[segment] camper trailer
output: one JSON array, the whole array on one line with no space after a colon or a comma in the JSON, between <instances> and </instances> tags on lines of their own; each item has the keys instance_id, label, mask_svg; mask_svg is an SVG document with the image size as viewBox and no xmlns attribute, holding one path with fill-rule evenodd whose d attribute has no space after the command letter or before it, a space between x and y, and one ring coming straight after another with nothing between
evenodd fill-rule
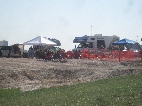
<instances>
[{"instance_id":1,"label":"camper trailer","mask_svg":"<svg viewBox=\"0 0 142 106\"><path fill-rule=\"evenodd\" d=\"M120 38L119 37L115 35L111 36L102 36L102 34L96 34L93 36L87 36L87 35L80 37L75 37L75 40L74 38L73 43L78 43L80 44L76 47L75 45L75 48L72 50L78 51L82 51L83 48L88 48L99 49L103 48L104 49L109 49L109 48L112 44L114 42L119 40Z\"/></svg>"}]
</instances>

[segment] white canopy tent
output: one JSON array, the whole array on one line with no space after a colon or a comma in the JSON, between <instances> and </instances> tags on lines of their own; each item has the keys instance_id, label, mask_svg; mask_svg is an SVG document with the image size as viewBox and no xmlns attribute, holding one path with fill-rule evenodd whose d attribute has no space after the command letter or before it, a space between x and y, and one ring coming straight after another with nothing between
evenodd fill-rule
<instances>
[{"instance_id":1,"label":"white canopy tent","mask_svg":"<svg viewBox=\"0 0 142 106\"><path fill-rule=\"evenodd\" d=\"M40 45L38 49L40 49L40 51L43 47L44 46L56 46L57 44L52 41L47 39L42 36L38 36L38 37L32 39L28 41L23 43L25 51L26 50L28 50L31 46L30 45L36 46ZM42 46L42 47L41 48L41 46Z\"/></svg>"},{"instance_id":2,"label":"white canopy tent","mask_svg":"<svg viewBox=\"0 0 142 106\"><path fill-rule=\"evenodd\" d=\"M39 36L33 39L23 43L25 45L49 45L50 47L50 45L54 46L58 45L57 44L41 36Z\"/></svg>"}]
</instances>

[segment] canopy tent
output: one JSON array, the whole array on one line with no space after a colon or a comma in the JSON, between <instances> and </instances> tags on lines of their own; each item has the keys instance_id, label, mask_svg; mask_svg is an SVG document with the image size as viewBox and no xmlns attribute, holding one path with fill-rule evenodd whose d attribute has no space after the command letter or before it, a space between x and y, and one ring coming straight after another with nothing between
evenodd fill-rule
<instances>
[{"instance_id":1,"label":"canopy tent","mask_svg":"<svg viewBox=\"0 0 142 106\"><path fill-rule=\"evenodd\" d=\"M123 45L132 44L136 44L137 42L132 40L126 39L127 38L120 40L113 43L111 44L114 45Z\"/></svg>"},{"instance_id":2,"label":"canopy tent","mask_svg":"<svg viewBox=\"0 0 142 106\"><path fill-rule=\"evenodd\" d=\"M120 50L122 45L124 47L125 45L126 49L130 50L132 47L132 49L137 48L138 44L138 42L131 40L125 38L125 39L120 40L113 43L111 44L114 45L119 45L119 61L120 63L120 59L121 55L120 57L121 53ZM125 51L125 48L123 48L123 51ZM136 47L136 45L137 45L137 46Z\"/></svg>"},{"instance_id":3,"label":"canopy tent","mask_svg":"<svg viewBox=\"0 0 142 106\"><path fill-rule=\"evenodd\" d=\"M57 45L57 44L41 36L37 36L39 37L33 38L33 39L23 43L25 45L53 45L53 46Z\"/></svg>"}]
</instances>

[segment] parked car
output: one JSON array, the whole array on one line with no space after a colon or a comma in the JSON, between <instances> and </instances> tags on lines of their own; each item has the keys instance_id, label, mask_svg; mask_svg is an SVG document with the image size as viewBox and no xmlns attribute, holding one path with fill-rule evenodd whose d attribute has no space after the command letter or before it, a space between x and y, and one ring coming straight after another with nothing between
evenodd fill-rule
<instances>
[{"instance_id":1,"label":"parked car","mask_svg":"<svg viewBox=\"0 0 142 106\"><path fill-rule=\"evenodd\" d=\"M22 44L15 44L11 46L0 46L0 51L1 57L9 57L7 58L14 57L23 57L23 53L24 47Z\"/></svg>"}]
</instances>

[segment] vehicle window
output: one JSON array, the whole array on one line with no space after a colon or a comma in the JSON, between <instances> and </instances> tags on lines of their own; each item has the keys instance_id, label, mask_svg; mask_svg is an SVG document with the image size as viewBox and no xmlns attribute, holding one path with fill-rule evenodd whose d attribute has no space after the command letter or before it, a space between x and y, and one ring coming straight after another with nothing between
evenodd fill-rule
<instances>
[{"instance_id":1,"label":"vehicle window","mask_svg":"<svg viewBox=\"0 0 142 106\"><path fill-rule=\"evenodd\" d=\"M77 48L83 48L83 44L79 44Z\"/></svg>"}]
</instances>

